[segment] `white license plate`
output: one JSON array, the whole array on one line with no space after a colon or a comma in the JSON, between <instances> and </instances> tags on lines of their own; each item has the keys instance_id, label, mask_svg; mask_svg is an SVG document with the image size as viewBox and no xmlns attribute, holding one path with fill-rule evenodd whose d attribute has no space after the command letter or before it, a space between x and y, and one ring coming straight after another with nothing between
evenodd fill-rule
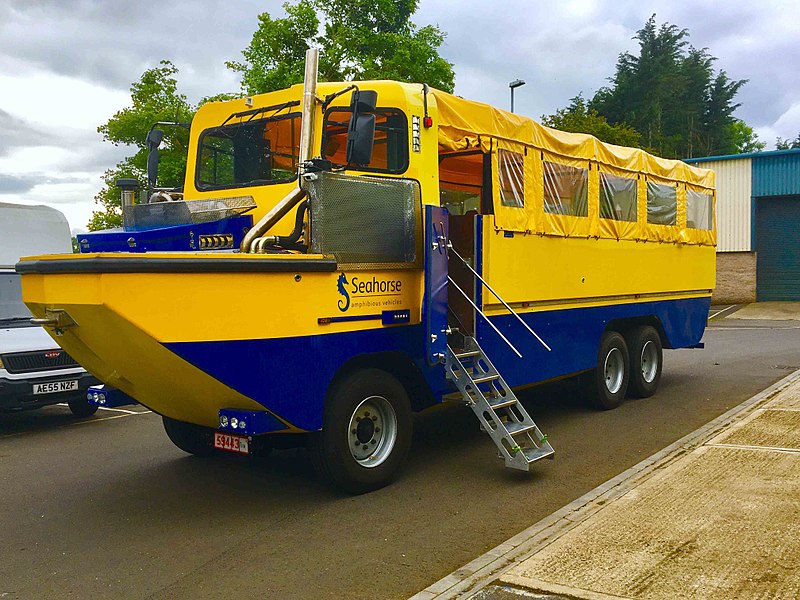
<instances>
[{"instance_id":1,"label":"white license plate","mask_svg":"<svg viewBox=\"0 0 800 600\"><path fill-rule=\"evenodd\" d=\"M44 383L38 383L33 385L33 394L45 394L69 391L73 391L78 389L78 380L73 380L69 381L63 381Z\"/></svg>"},{"instance_id":2,"label":"white license plate","mask_svg":"<svg viewBox=\"0 0 800 600\"><path fill-rule=\"evenodd\" d=\"M223 433L215 432L214 437L214 447L218 449L245 454L249 454L249 444L247 438Z\"/></svg>"}]
</instances>

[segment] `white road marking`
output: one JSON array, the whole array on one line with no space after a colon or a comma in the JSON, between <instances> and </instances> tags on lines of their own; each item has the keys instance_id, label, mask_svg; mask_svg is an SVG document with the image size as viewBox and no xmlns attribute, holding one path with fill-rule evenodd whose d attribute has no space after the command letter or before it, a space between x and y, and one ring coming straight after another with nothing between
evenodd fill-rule
<instances>
[{"instance_id":1,"label":"white road marking","mask_svg":"<svg viewBox=\"0 0 800 600\"><path fill-rule=\"evenodd\" d=\"M710 321L721 314L731 310L737 307L739 305L732 305L720 310L712 315L709 316L708 320Z\"/></svg>"}]
</instances>

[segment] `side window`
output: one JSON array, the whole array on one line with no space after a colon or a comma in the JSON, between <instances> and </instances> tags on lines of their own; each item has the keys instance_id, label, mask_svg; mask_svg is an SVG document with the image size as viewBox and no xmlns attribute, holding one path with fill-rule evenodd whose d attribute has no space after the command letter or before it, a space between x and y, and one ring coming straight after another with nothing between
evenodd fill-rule
<instances>
[{"instance_id":1,"label":"side window","mask_svg":"<svg viewBox=\"0 0 800 600\"><path fill-rule=\"evenodd\" d=\"M599 209L601 218L623 221L636 222L637 218L637 180L600 172L600 204Z\"/></svg>"},{"instance_id":2,"label":"side window","mask_svg":"<svg viewBox=\"0 0 800 600\"><path fill-rule=\"evenodd\" d=\"M409 160L408 153L408 128L406 116L401 110L389 108L379 108L375 110L376 124L375 139L371 162L367 166L357 169L363 171L373 171L393 173L402 173L407 169ZM351 111L345 107L329 109L326 113L323 126L322 153L323 157L338 165L346 165L346 150L348 129Z\"/></svg>"},{"instance_id":3,"label":"side window","mask_svg":"<svg viewBox=\"0 0 800 600\"><path fill-rule=\"evenodd\" d=\"M500 201L503 206L515 207L520 208L524 207L524 155L519 153L503 149L498 149L498 168L500 195Z\"/></svg>"},{"instance_id":4,"label":"side window","mask_svg":"<svg viewBox=\"0 0 800 600\"><path fill-rule=\"evenodd\" d=\"M713 230L713 195L687 189L686 194L686 205L687 227L702 230Z\"/></svg>"},{"instance_id":5,"label":"side window","mask_svg":"<svg viewBox=\"0 0 800 600\"><path fill-rule=\"evenodd\" d=\"M676 225L677 209L677 202L676 185L661 184L647 181L647 222L651 224L664 225Z\"/></svg>"},{"instance_id":6,"label":"side window","mask_svg":"<svg viewBox=\"0 0 800 600\"><path fill-rule=\"evenodd\" d=\"M581 168L544 161L543 166L544 188L544 209L546 213L576 216L588 216L588 170Z\"/></svg>"}]
</instances>

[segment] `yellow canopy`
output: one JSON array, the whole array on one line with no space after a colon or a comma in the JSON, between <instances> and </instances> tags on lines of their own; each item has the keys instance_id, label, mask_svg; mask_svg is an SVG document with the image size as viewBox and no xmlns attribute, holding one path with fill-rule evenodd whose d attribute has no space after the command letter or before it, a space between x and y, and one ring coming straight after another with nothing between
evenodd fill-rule
<instances>
[{"instance_id":1,"label":"yellow canopy","mask_svg":"<svg viewBox=\"0 0 800 600\"><path fill-rule=\"evenodd\" d=\"M530 118L477 102L463 99L438 90L432 90L438 110L439 146L447 151L453 151L477 148L487 151L498 146L495 141L513 142L568 158L582 159L637 173L641 173L711 189L714 185L714 171L694 167L680 161L658 158L642 150L605 143L588 134L570 133L557 130L541 125Z\"/></svg>"}]
</instances>

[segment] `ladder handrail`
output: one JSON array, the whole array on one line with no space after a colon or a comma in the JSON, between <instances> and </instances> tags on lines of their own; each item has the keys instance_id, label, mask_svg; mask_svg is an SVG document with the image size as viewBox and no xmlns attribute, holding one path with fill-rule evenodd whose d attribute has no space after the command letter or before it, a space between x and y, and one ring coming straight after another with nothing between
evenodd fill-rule
<instances>
[{"instance_id":1,"label":"ladder handrail","mask_svg":"<svg viewBox=\"0 0 800 600\"><path fill-rule=\"evenodd\" d=\"M522 355L514 346L490 320L472 300L465 291L461 289L448 274L447 279L464 297L472 306L486 321L494 330L506 343L515 353L521 359Z\"/></svg>"},{"instance_id":2,"label":"ladder handrail","mask_svg":"<svg viewBox=\"0 0 800 600\"><path fill-rule=\"evenodd\" d=\"M552 351L548 344L521 318L517 312L513 310L483 278L455 249L449 239L447 243L447 248L452 251L473 274L483 285L487 287L490 291L505 307L548 351ZM456 286L470 303L498 333L500 333L487 317L457 285L453 282ZM514 347L507 341L505 337L500 334L512 348ZM448 275L448 279L452 282L452 280ZM522 356L517 352L521 359Z\"/></svg>"}]
</instances>

